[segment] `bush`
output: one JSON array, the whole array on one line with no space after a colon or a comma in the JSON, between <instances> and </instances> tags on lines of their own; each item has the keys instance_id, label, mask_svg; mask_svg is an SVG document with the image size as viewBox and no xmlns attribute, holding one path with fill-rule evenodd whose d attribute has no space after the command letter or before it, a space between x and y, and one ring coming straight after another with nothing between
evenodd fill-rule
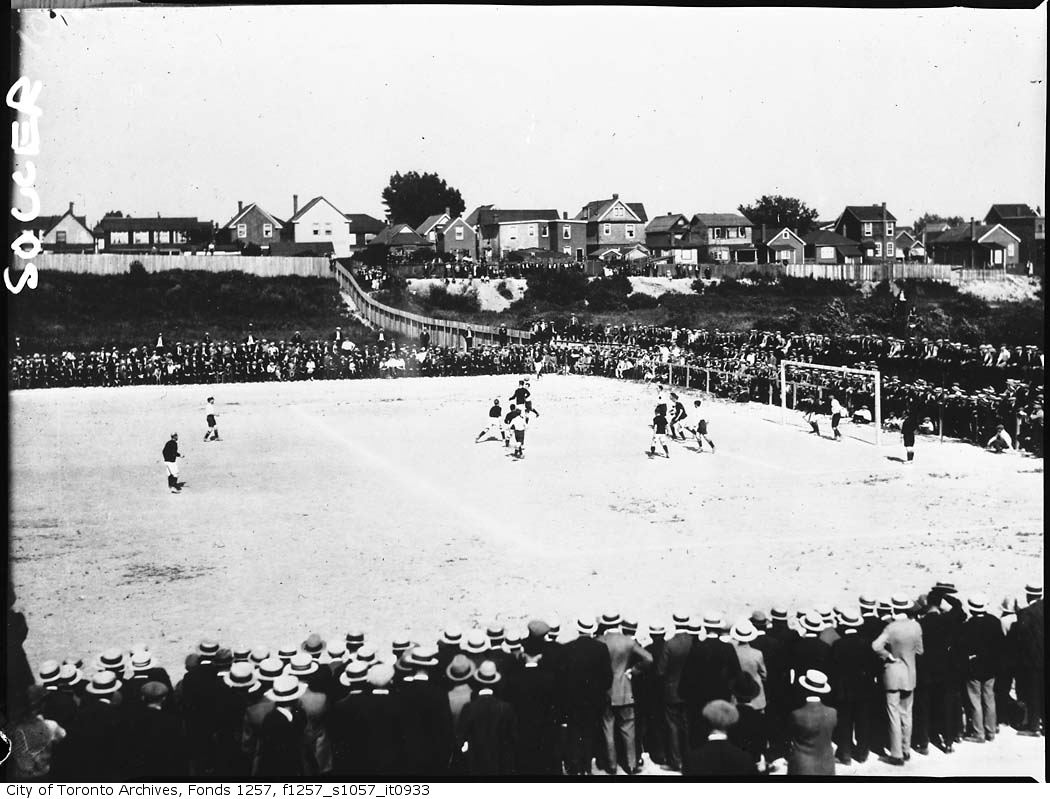
<instances>
[{"instance_id":1,"label":"bush","mask_svg":"<svg viewBox=\"0 0 1050 799\"><path fill-rule=\"evenodd\" d=\"M496 289L498 294L505 299L510 300L514 300L514 294L510 288L507 285L505 280L501 280L497 285Z\"/></svg>"},{"instance_id":2,"label":"bush","mask_svg":"<svg viewBox=\"0 0 1050 799\"><path fill-rule=\"evenodd\" d=\"M429 311L434 309L467 313L480 312L480 303L476 289L471 289L464 292L450 292L444 285L434 285L421 301L421 305Z\"/></svg>"},{"instance_id":3,"label":"bush","mask_svg":"<svg viewBox=\"0 0 1050 799\"><path fill-rule=\"evenodd\" d=\"M778 284L787 295L803 297L848 297L857 295L859 291L856 287L845 281L833 280L820 280L813 278L799 278L780 275L778 279Z\"/></svg>"},{"instance_id":4,"label":"bush","mask_svg":"<svg viewBox=\"0 0 1050 799\"><path fill-rule=\"evenodd\" d=\"M627 308L631 310L642 310L655 308L660 306L660 301L658 298L643 292L635 292L628 296L626 302Z\"/></svg>"},{"instance_id":5,"label":"bush","mask_svg":"<svg viewBox=\"0 0 1050 799\"><path fill-rule=\"evenodd\" d=\"M527 304L545 302L557 307L568 307L584 301L587 295L588 281L585 275L576 271L556 271L552 270L539 273L528 278L528 287L524 299Z\"/></svg>"},{"instance_id":6,"label":"bush","mask_svg":"<svg viewBox=\"0 0 1050 799\"><path fill-rule=\"evenodd\" d=\"M129 266L128 277L128 281L131 286L138 287L142 287L148 284L149 280L149 274L145 268L141 261L135 260Z\"/></svg>"},{"instance_id":7,"label":"bush","mask_svg":"<svg viewBox=\"0 0 1050 799\"><path fill-rule=\"evenodd\" d=\"M589 310L596 312L602 312L614 310L624 310L627 306L627 298L632 289L629 279L621 274L611 277L592 280L587 286L586 293L587 306Z\"/></svg>"}]
</instances>

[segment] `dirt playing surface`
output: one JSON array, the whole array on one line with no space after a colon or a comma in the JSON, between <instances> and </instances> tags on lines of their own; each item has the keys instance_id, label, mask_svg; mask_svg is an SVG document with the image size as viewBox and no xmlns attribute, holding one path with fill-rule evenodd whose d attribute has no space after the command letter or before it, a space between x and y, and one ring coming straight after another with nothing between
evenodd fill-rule
<instances>
[{"instance_id":1,"label":"dirt playing surface","mask_svg":"<svg viewBox=\"0 0 1050 799\"><path fill-rule=\"evenodd\" d=\"M987 453L968 445L920 438L915 464L904 466L899 437L891 433L881 449L848 437L842 444L810 436L797 416L781 427L779 408L708 402L703 407L718 454L673 442L670 459L647 457L654 388L599 378L546 376L532 385L539 416L528 427L524 460L515 460L497 439L474 444L495 395L507 405L515 376L13 392L11 396L11 551L14 585L31 630L26 645L31 662L79 654L89 662L105 647L145 642L177 679L185 655L203 635L215 636L225 645L298 643L311 631L337 637L358 624L382 647L398 632L431 642L446 622L520 625L533 615L557 613L568 630L576 613L616 609L646 622L667 621L674 610L720 609L731 618L778 601L793 607L854 601L860 591L922 593L939 578L954 577L963 595L980 589L997 601L1043 573L1042 459ZM183 494L169 494L160 452L171 431L180 433ZM1042 774L1042 738L1036 759L998 761L981 773ZM204 443L204 399L215 395L221 442Z\"/></svg>"}]
</instances>

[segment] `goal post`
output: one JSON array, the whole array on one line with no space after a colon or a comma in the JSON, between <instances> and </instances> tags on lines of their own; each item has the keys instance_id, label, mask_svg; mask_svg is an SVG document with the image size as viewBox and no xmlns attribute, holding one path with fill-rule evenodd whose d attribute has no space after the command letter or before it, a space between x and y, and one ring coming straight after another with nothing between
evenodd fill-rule
<instances>
[{"instance_id":1,"label":"goal post","mask_svg":"<svg viewBox=\"0 0 1050 799\"><path fill-rule=\"evenodd\" d=\"M799 369L827 372L842 375L850 374L867 376L871 378L874 384L873 397L872 421L875 431L875 445L880 447L882 430L881 391L881 378L879 370L869 370L789 360L783 360L780 365L780 388L781 424L786 424L787 420L788 378L788 368L793 367ZM792 382L793 387L799 383Z\"/></svg>"}]
</instances>

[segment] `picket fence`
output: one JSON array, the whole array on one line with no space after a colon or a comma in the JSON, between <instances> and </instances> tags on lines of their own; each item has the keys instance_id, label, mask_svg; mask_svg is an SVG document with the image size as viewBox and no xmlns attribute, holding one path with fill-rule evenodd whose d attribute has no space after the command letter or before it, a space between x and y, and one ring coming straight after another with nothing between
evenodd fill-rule
<instances>
[{"instance_id":1,"label":"picket fence","mask_svg":"<svg viewBox=\"0 0 1050 799\"><path fill-rule=\"evenodd\" d=\"M153 255L106 253L41 253L32 260L39 271L52 271L102 275L115 275L127 273L132 263L139 262L150 273L179 269L215 272L238 271L263 277L297 276L323 278L332 277L328 258L276 256L241 256L225 254L209 255Z\"/></svg>"}]
</instances>

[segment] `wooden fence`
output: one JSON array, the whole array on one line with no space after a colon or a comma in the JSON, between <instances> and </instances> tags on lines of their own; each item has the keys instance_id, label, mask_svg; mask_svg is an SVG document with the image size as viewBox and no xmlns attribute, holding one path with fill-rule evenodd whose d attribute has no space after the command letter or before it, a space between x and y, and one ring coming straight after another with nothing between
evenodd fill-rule
<instances>
[{"instance_id":1,"label":"wooden fence","mask_svg":"<svg viewBox=\"0 0 1050 799\"><path fill-rule=\"evenodd\" d=\"M407 337L417 338L424 329L430 334L430 342L433 346L456 348L464 346L463 332L468 329L472 332L474 343L480 345L497 344L499 340L499 328L491 326L427 317L394 308L378 302L362 289L349 270L337 261L334 265L335 276L342 289L348 293L362 316L371 323L385 330L398 333ZM507 329L509 344L527 344L531 339L531 332L523 330Z\"/></svg>"},{"instance_id":2,"label":"wooden fence","mask_svg":"<svg viewBox=\"0 0 1050 799\"><path fill-rule=\"evenodd\" d=\"M330 261L326 258L277 256L239 256L226 254L208 255L152 255L105 253L41 253L32 260L39 271L55 271L105 275L115 275L127 273L132 263L139 262L150 273L179 269L216 272L223 271L239 271L264 277L292 276L327 278L331 277Z\"/></svg>"}]
</instances>

